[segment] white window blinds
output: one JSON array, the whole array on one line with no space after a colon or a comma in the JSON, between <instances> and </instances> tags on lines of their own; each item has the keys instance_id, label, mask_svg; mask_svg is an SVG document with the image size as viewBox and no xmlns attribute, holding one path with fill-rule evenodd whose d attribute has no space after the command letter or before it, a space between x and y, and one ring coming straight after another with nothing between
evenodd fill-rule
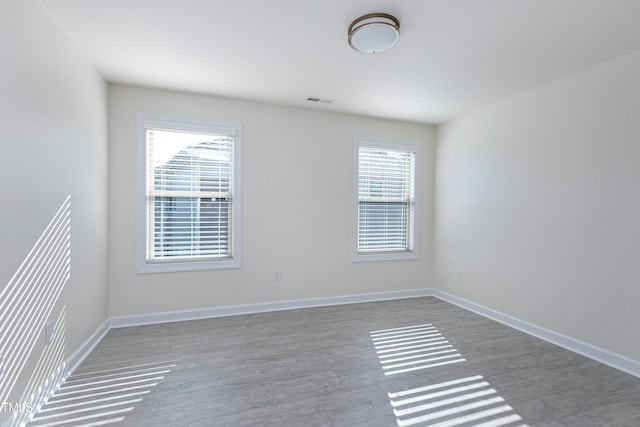
<instances>
[{"instance_id":1,"label":"white window blinds","mask_svg":"<svg viewBox=\"0 0 640 427\"><path fill-rule=\"evenodd\" d=\"M220 259L233 257L233 243L232 223L234 203L233 161L234 157L234 131L216 133L157 128L152 126L146 128L146 165L147 227L147 262Z\"/></svg>"},{"instance_id":2,"label":"white window blinds","mask_svg":"<svg viewBox=\"0 0 640 427\"><path fill-rule=\"evenodd\" d=\"M409 251L413 250L413 233L415 186L415 152L360 143L358 151L357 205L357 253Z\"/></svg>"}]
</instances>

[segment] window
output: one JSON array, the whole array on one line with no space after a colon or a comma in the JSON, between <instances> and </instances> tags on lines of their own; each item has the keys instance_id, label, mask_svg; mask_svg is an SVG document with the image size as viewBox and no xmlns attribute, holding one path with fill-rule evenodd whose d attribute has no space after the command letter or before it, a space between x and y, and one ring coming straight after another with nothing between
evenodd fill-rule
<instances>
[{"instance_id":1,"label":"window","mask_svg":"<svg viewBox=\"0 0 640 427\"><path fill-rule=\"evenodd\" d=\"M137 268L137 272L179 271L224 268L236 268L240 266L240 234L239 230L240 206L241 126L165 118L148 114L139 114L139 142L140 146Z\"/></svg>"},{"instance_id":2,"label":"window","mask_svg":"<svg viewBox=\"0 0 640 427\"><path fill-rule=\"evenodd\" d=\"M416 241L416 179L418 155L418 145L414 143L405 143L365 139L356 139L354 146L354 174L353 261L375 261L417 258Z\"/></svg>"}]
</instances>

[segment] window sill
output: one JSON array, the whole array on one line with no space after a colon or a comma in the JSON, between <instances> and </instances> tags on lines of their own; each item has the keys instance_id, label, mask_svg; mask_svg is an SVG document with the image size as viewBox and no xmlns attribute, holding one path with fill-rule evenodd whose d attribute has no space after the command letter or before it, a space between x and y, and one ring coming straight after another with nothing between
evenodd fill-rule
<instances>
[{"instance_id":1,"label":"window sill","mask_svg":"<svg viewBox=\"0 0 640 427\"><path fill-rule=\"evenodd\" d=\"M194 261L172 262L150 263L145 262L139 263L136 268L136 273L142 274L151 273L181 272L211 270L234 269L241 268L240 260L235 259L215 261Z\"/></svg>"},{"instance_id":2,"label":"window sill","mask_svg":"<svg viewBox=\"0 0 640 427\"><path fill-rule=\"evenodd\" d=\"M383 252L361 253L356 253L352 254L352 263L365 262L397 261L414 260L418 259L417 251L403 251L401 252Z\"/></svg>"}]
</instances>

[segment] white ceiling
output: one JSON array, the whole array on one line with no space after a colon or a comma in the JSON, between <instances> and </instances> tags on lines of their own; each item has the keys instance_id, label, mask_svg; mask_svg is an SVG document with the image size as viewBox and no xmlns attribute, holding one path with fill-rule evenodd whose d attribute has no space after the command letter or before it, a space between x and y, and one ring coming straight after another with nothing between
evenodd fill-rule
<instances>
[{"instance_id":1,"label":"white ceiling","mask_svg":"<svg viewBox=\"0 0 640 427\"><path fill-rule=\"evenodd\" d=\"M636 0L40 0L45 7L109 82L170 89L254 100L275 104L439 124L461 114L555 80L640 48L640 1ZM400 19L400 39L394 48L378 54L368 55L353 51L347 44L347 28L355 18L370 12L387 12ZM309 95L336 99L333 104L313 104L305 100Z\"/></svg>"}]
</instances>

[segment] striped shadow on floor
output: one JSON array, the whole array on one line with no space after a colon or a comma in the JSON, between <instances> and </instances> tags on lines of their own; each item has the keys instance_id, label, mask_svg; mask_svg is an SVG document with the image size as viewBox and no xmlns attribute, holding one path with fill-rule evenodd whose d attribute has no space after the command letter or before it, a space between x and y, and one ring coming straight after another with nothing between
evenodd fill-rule
<instances>
[{"instance_id":1,"label":"striped shadow on floor","mask_svg":"<svg viewBox=\"0 0 640 427\"><path fill-rule=\"evenodd\" d=\"M432 324L425 324L412 326L374 331L369 332L385 375L392 375L462 362L466 360L461 355Z\"/></svg>"},{"instance_id":2,"label":"striped shadow on floor","mask_svg":"<svg viewBox=\"0 0 640 427\"><path fill-rule=\"evenodd\" d=\"M522 421L522 417L515 412L481 375L476 375L411 389L387 393L399 427L460 427L465 426L488 427L527 427ZM467 361L431 323L369 332L385 376L393 375L458 363Z\"/></svg>"},{"instance_id":3,"label":"striped shadow on floor","mask_svg":"<svg viewBox=\"0 0 640 427\"><path fill-rule=\"evenodd\" d=\"M402 427L409 426L450 427L472 425L480 427L505 427L518 426L525 427L520 416L505 402L481 375L478 375L388 394L398 426Z\"/></svg>"},{"instance_id":4,"label":"striped shadow on floor","mask_svg":"<svg viewBox=\"0 0 640 427\"><path fill-rule=\"evenodd\" d=\"M67 379L57 392L52 396L29 424L30 427L77 426L87 427L114 424L121 422L171 371L176 365L175 361L164 362L131 366L98 371L84 374L73 375Z\"/></svg>"}]
</instances>

